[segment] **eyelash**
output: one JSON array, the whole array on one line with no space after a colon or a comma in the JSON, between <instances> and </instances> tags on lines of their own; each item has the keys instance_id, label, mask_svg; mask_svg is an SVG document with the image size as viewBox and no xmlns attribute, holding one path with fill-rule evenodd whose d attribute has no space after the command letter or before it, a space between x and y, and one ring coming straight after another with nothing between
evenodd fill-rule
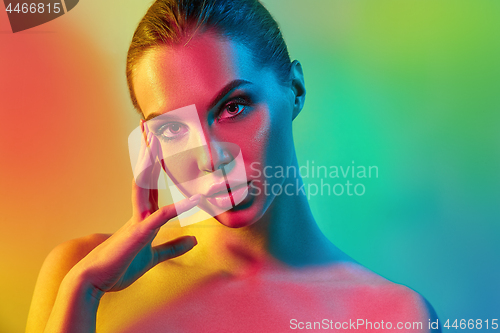
<instances>
[{"instance_id":1,"label":"eyelash","mask_svg":"<svg viewBox=\"0 0 500 333\"><path fill-rule=\"evenodd\" d=\"M169 137L162 134L164 131L168 129L168 127L172 125L173 124L180 124L181 126L185 126L184 124L176 122L170 122L163 125L158 129L155 131L153 131L154 135L158 137L160 140L168 142L169 141L171 141L177 139L177 137Z\"/></svg>"},{"instance_id":2,"label":"eyelash","mask_svg":"<svg viewBox=\"0 0 500 333\"><path fill-rule=\"evenodd\" d=\"M251 101L248 97L244 96L237 96L225 104L224 104L219 113L217 118L219 122L230 121L235 120L237 117L245 115L247 112L247 108L251 105ZM234 104L243 106L243 110L237 114L233 116L225 117L226 118L221 118L221 116L228 106L229 106Z\"/></svg>"},{"instance_id":3,"label":"eyelash","mask_svg":"<svg viewBox=\"0 0 500 333\"><path fill-rule=\"evenodd\" d=\"M247 108L251 105L251 101L248 97L244 96L237 96L228 102L221 108L217 118L219 122L232 121L237 118L246 114ZM244 107L244 109L236 115L224 118L221 118L221 115L228 106L233 104L240 105ZM156 131L153 133L162 140L167 142L177 139L174 137L168 137L161 134L164 130L168 128L172 123L167 123L162 126Z\"/></svg>"}]
</instances>

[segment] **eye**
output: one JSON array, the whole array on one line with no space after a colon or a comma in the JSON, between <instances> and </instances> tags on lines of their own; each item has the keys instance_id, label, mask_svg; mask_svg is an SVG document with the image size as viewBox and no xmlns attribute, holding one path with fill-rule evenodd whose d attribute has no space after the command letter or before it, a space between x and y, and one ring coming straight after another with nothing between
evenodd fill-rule
<instances>
[{"instance_id":1,"label":"eye","mask_svg":"<svg viewBox=\"0 0 500 333\"><path fill-rule=\"evenodd\" d=\"M176 122L172 122L166 124L160 128L156 134L160 135L163 139L171 140L180 137L186 133L188 129L187 128L184 124Z\"/></svg>"},{"instance_id":2,"label":"eye","mask_svg":"<svg viewBox=\"0 0 500 333\"><path fill-rule=\"evenodd\" d=\"M248 105L236 102L231 102L227 104L226 104L219 116L219 119L226 119L235 117L243 112L247 106Z\"/></svg>"}]
</instances>

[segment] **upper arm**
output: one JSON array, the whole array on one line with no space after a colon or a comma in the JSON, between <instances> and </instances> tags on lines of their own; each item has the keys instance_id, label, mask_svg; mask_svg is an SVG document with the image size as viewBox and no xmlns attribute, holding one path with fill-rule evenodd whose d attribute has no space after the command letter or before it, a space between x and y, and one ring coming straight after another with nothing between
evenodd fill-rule
<instances>
[{"instance_id":1,"label":"upper arm","mask_svg":"<svg viewBox=\"0 0 500 333\"><path fill-rule=\"evenodd\" d=\"M90 251L109 237L109 235L99 234L94 234L88 236L64 242L53 249L46 258L39 273L34 292L28 316L26 331L28 333L43 332L53 307L58 291L61 282L71 268L90 252Z\"/></svg>"}]
</instances>

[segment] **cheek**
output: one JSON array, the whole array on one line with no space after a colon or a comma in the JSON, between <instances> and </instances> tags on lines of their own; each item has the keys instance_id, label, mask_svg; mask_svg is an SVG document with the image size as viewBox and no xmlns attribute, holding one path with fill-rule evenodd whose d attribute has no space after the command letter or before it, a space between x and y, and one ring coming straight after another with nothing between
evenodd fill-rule
<instances>
[{"instance_id":1,"label":"cheek","mask_svg":"<svg viewBox=\"0 0 500 333\"><path fill-rule=\"evenodd\" d=\"M291 158L293 154L293 142L291 118L287 112L287 106L282 104L277 104L273 107L273 111L270 113L269 126L267 137L267 143L266 150L267 154L266 159L266 165L274 168L278 166L283 167L290 165L292 159Z\"/></svg>"},{"instance_id":2,"label":"cheek","mask_svg":"<svg viewBox=\"0 0 500 333\"><path fill-rule=\"evenodd\" d=\"M246 171L249 178L253 178L259 174L256 169L263 170L267 165L273 169L279 166L285 166L290 165L293 150L291 126L291 120L287 121L287 117L282 110L285 110L284 106L278 105L271 110L267 108L262 108L255 112L240 124L233 126L239 126L233 130L234 142L240 146L246 167ZM234 133L237 133L236 137Z\"/></svg>"},{"instance_id":3,"label":"cheek","mask_svg":"<svg viewBox=\"0 0 500 333\"><path fill-rule=\"evenodd\" d=\"M262 165L266 164L268 159L271 137L270 138L271 126L269 111L266 109L261 109L247 117L238 130L237 140L236 144L240 146L245 164L248 166L252 163L258 162Z\"/></svg>"},{"instance_id":4,"label":"cheek","mask_svg":"<svg viewBox=\"0 0 500 333\"><path fill-rule=\"evenodd\" d=\"M168 175L172 180L175 184L181 184L192 180L200 177L201 173L199 165L200 165L200 159L204 158L204 154L206 156L205 147L196 147L198 148L189 149L183 152L170 156L164 156L165 167Z\"/></svg>"}]
</instances>

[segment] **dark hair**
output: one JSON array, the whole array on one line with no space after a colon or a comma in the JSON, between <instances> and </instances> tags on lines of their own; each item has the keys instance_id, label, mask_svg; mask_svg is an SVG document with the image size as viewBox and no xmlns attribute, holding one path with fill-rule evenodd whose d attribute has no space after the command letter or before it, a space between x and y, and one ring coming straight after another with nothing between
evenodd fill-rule
<instances>
[{"instance_id":1,"label":"dark hair","mask_svg":"<svg viewBox=\"0 0 500 333\"><path fill-rule=\"evenodd\" d=\"M217 33L232 40L240 42L247 46L253 53L256 63L264 67L273 68L282 82L287 82L291 63L286 44L280 31L278 24L264 6L257 0L157 0L151 6L140 22L134 34L128 51L126 69L127 81L131 98L134 106L139 112L141 111L136 99L132 83L132 79L134 68L144 52L159 45L178 43L193 37L195 33L212 29Z\"/></svg>"}]
</instances>

